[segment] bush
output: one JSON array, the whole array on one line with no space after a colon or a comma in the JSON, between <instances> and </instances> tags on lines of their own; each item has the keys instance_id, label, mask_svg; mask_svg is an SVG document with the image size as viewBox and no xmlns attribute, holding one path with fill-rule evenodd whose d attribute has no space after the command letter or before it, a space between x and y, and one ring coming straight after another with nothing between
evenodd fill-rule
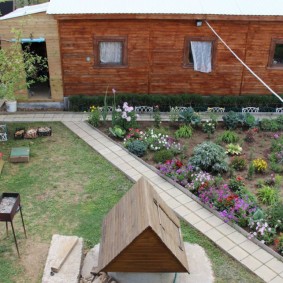
<instances>
[{"instance_id":1,"label":"bush","mask_svg":"<svg viewBox=\"0 0 283 283\"><path fill-rule=\"evenodd\" d=\"M219 142L220 141L228 144L230 143L234 143L238 142L239 138L237 134L233 131L228 130L224 132L218 137Z\"/></svg>"},{"instance_id":2,"label":"bush","mask_svg":"<svg viewBox=\"0 0 283 283\"><path fill-rule=\"evenodd\" d=\"M142 141L138 140L134 140L133 142L128 142L126 146L129 151L139 157L141 157L145 155L147 147Z\"/></svg>"},{"instance_id":3,"label":"bush","mask_svg":"<svg viewBox=\"0 0 283 283\"><path fill-rule=\"evenodd\" d=\"M117 125L116 124L113 128L109 128L109 132L115 137L122 139L123 139L126 133L126 131L119 126Z\"/></svg>"},{"instance_id":4,"label":"bush","mask_svg":"<svg viewBox=\"0 0 283 283\"><path fill-rule=\"evenodd\" d=\"M245 183L244 185L243 178L239 176L237 177L231 178L228 185L231 190L235 192L244 188L245 188Z\"/></svg>"},{"instance_id":5,"label":"bush","mask_svg":"<svg viewBox=\"0 0 283 283\"><path fill-rule=\"evenodd\" d=\"M192 107L187 108L189 109L180 112L179 115L179 121L184 123L188 125L189 124L191 124L193 126L197 126L201 123L201 119L199 115L196 113L195 112Z\"/></svg>"},{"instance_id":6,"label":"bush","mask_svg":"<svg viewBox=\"0 0 283 283\"><path fill-rule=\"evenodd\" d=\"M258 131L258 129L256 128L252 128L254 129L249 129L246 133L246 135L244 139L246 142L251 143L255 142L255 136Z\"/></svg>"},{"instance_id":7,"label":"bush","mask_svg":"<svg viewBox=\"0 0 283 283\"><path fill-rule=\"evenodd\" d=\"M226 153L230 155L240 155L242 151L242 147L238 144L234 144L232 143L230 144L229 144L225 147L227 148Z\"/></svg>"},{"instance_id":8,"label":"bush","mask_svg":"<svg viewBox=\"0 0 283 283\"><path fill-rule=\"evenodd\" d=\"M90 113L88 119L89 124L90 124L95 127L98 127L100 123L100 118L101 114L99 108L94 106L91 106L90 109Z\"/></svg>"},{"instance_id":9,"label":"bush","mask_svg":"<svg viewBox=\"0 0 283 283\"><path fill-rule=\"evenodd\" d=\"M283 255L283 234L281 233L279 237L274 240L274 243L275 247L279 254Z\"/></svg>"},{"instance_id":10,"label":"bush","mask_svg":"<svg viewBox=\"0 0 283 283\"><path fill-rule=\"evenodd\" d=\"M258 198L263 204L272 205L278 202L279 197L278 190L275 188L268 186L265 185L259 189L258 192Z\"/></svg>"},{"instance_id":11,"label":"bush","mask_svg":"<svg viewBox=\"0 0 283 283\"><path fill-rule=\"evenodd\" d=\"M231 111L229 112L225 115L222 117L223 121L224 124L227 129L232 130L236 129L238 125L239 121L239 118L238 113L233 112L235 111Z\"/></svg>"},{"instance_id":12,"label":"bush","mask_svg":"<svg viewBox=\"0 0 283 283\"><path fill-rule=\"evenodd\" d=\"M175 133L175 136L177 139L182 138L188 138L192 137L193 133L193 130L191 126L189 125L185 125L181 126Z\"/></svg>"},{"instance_id":13,"label":"bush","mask_svg":"<svg viewBox=\"0 0 283 283\"><path fill-rule=\"evenodd\" d=\"M283 203L281 202L277 202L275 203L267 209L266 214L267 215L266 217L268 221L268 222L272 227L276 227L278 231L279 231L283 232Z\"/></svg>"},{"instance_id":14,"label":"bush","mask_svg":"<svg viewBox=\"0 0 283 283\"><path fill-rule=\"evenodd\" d=\"M266 131L270 131L275 132L281 129L281 126L280 125L276 120L264 118L264 119L261 120L260 125L261 130Z\"/></svg>"},{"instance_id":15,"label":"bush","mask_svg":"<svg viewBox=\"0 0 283 283\"><path fill-rule=\"evenodd\" d=\"M231 161L231 162L230 166L234 169L238 171L241 171L245 169L247 165L247 160L243 157L239 156L235 156Z\"/></svg>"},{"instance_id":16,"label":"bush","mask_svg":"<svg viewBox=\"0 0 283 283\"><path fill-rule=\"evenodd\" d=\"M245 113L242 124L243 124L243 126L250 128L251 128L257 125L257 123L256 119L253 115L249 113Z\"/></svg>"},{"instance_id":17,"label":"bush","mask_svg":"<svg viewBox=\"0 0 283 283\"><path fill-rule=\"evenodd\" d=\"M165 161L173 159L174 155L174 153L170 150L165 149L155 152L153 158L156 163L164 163Z\"/></svg>"},{"instance_id":18,"label":"bush","mask_svg":"<svg viewBox=\"0 0 283 283\"><path fill-rule=\"evenodd\" d=\"M228 166L226 160L226 156L225 152L222 147L212 142L203 142L203 143L199 145L194 148L194 155L193 157L189 159L189 163L197 168L208 172L212 172L216 173L220 172L224 172L228 170Z\"/></svg>"},{"instance_id":19,"label":"bush","mask_svg":"<svg viewBox=\"0 0 283 283\"><path fill-rule=\"evenodd\" d=\"M258 158L258 159L253 160L253 162L252 162L256 172L261 173L265 172L266 171L268 166L266 161L262 158Z\"/></svg>"}]
</instances>

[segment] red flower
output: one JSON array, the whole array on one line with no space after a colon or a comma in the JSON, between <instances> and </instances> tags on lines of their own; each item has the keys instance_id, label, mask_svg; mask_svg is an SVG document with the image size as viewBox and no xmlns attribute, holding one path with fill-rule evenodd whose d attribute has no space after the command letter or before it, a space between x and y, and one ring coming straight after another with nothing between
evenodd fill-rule
<instances>
[{"instance_id":1,"label":"red flower","mask_svg":"<svg viewBox=\"0 0 283 283\"><path fill-rule=\"evenodd\" d=\"M178 168L181 168L183 165L181 161L177 160L176 163L175 163Z\"/></svg>"}]
</instances>

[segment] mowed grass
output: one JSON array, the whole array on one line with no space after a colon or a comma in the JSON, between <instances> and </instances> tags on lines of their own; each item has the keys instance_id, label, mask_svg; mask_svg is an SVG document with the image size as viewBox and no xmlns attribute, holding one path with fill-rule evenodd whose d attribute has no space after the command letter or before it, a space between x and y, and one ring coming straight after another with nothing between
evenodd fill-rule
<instances>
[{"instance_id":1,"label":"mowed grass","mask_svg":"<svg viewBox=\"0 0 283 283\"><path fill-rule=\"evenodd\" d=\"M19 282L41 282L42 274L48 250L49 244L53 234L72 235L83 237L86 251L100 241L102 220L104 216L133 184L119 171L60 123L38 123L34 124L8 124L9 134L13 133L16 127L51 125L53 133L51 137L44 137L33 140L14 140L11 136L8 142L0 143L0 151L4 153L5 166L0 177L0 192L16 192L20 193L23 207L23 211L28 237L27 241L24 237L19 215L15 216L14 223L22 259L18 259L15 248L11 231L7 239L4 222L0 222L0 283ZM204 247L212 262L217 282L262 282L256 276L249 272L238 263L225 254L211 242L191 227L183 224L183 233L186 241L199 244ZM30 163L12 164L7 161L11 148L19 146L29 146L31 151Z\"/></svg>"}]
</instances>

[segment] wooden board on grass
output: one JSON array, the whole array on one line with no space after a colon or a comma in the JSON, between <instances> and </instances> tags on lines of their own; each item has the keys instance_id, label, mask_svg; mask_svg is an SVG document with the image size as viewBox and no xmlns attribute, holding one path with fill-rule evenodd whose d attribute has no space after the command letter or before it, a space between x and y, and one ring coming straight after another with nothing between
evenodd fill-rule
<instances>
[{"instance_id":1,"label":"wooden board on grass","mask_svg":"<svg viewBox=\"0 0 283 283\"><path fill-rule=\"evenodd\" d=\"M51 267L51 271L56 273L59 272L60 269L68 257L72 250L76 244L78 240L78 237L69 237L71 238L67 239L61 247L57 254L56 259L52 265Z\"/></svg>"},{"instance_id":2,"label":"wooden board on grass","mask_svg":"<svg viewBox=\"0 0 283 283\"><path fill-rule=\"evenodd\" d=\"M4 166L4 163L6 163L2 160L0 160L0 175Z\"/></svg>"}]
</instances>

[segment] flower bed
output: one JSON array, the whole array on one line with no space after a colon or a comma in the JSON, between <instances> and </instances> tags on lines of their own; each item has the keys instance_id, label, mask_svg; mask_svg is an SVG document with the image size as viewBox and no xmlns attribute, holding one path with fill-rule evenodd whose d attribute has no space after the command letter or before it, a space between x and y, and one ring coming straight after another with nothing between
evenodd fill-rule
<instances>
[{"instance_id":1,"label":"flower bed","mask_svg":"<svg viewBox=\"0 0 283 283\"><path fill-rule=\"evenodd\" d=\"M283 255L283 208L282 199L283 195L282 188L283 179L282 175L283 169L283 120L280 116L274 120L259 122L250 114L229 113L224 115L222 123L218 123L212 113L208 120L202 121L200 115L191 109L182 111L177 116L175 112L171 115L171 122L160 124L157 112L154 116L155 123L147 123L147 125L139 125L128 119L129 112L132 117L136 117L133 110L127 106L127 115L121 116L122 122L115 123L112 119L112 126L122 130L125 134L115 135L116 140L121 142L130 151L156 167L162 174L170 178L198 197L200 201L210 208L215 210L224 221L238 224L248 232L250 238L257 238L263 243L270 245L279 254ZM157 106L154 111L159 111Z\"/></svg>"}]
</instances>

